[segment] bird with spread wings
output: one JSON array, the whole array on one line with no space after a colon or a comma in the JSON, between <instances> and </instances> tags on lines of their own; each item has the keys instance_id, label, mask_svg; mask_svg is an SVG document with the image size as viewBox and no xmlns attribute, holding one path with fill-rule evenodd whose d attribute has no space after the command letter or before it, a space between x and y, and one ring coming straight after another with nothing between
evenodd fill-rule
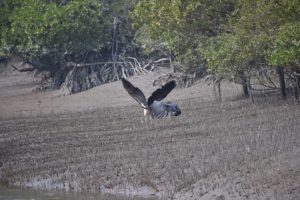
<instances>
[{"instance_id":1,"label":"bird with spread wings","mask_svg":"<svg viewBox=\"0 0 300 200\"><path fill-rule=\"evenodd\" d=\"M168 116L177 116L181 114L181 110L175 102L160 102L176 87L176 83L174 80L167 83L160 88L153 92L151 96L147 100L143 92L138 88L134 86L127 80L123 78L121 80L124 88L128 92L130 96L138 102L144 110L144 115L146 116L150 115L151 118L162 118Z\"/></svg>"}]
</instances>

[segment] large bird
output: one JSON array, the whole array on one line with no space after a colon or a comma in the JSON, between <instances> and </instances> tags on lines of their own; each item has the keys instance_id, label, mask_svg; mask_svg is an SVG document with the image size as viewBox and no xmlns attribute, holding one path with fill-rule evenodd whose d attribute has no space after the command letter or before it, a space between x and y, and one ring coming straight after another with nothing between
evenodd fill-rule
<instances>
[{"instance_id":1,"label":"large bird","mask_svg":"<svg viewBox=\"0 0 300 200\"><path fill-rule=\"evenodd\" d=\"M176 83L175 81L171 81L165 84L165 85L153 92L151 96L147 100L143 92L138 88L134 86L127 80L123 78L121 78L124 87L131 97L137 101L141 106L144 110L144 115L146 116L150 115L151 118L162 118L168 116L177 116L181 114L181 111L177 104L173 102L160 102L176 87Z\"/></svg>"}]
</instances>

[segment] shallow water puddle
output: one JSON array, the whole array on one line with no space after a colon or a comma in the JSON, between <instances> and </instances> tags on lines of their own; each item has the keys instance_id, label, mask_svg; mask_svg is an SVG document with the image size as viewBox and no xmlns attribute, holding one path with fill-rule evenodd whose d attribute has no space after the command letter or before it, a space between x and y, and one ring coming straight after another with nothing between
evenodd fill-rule
<instances>
[{"instance_id":1,"label":"shallow water puddle","mask_svg":"<svg viewBox=\"0 0 300 200\"><path fill-rule=\"evenodd\" d=\"M147 199L138 197L126 197L110 195L104 195L89 193L70 192L54 191L49 191L33 190L29 189L0 186L0 200L154 200L155 198L151 199Z\"/></svg>"}]
</instances>

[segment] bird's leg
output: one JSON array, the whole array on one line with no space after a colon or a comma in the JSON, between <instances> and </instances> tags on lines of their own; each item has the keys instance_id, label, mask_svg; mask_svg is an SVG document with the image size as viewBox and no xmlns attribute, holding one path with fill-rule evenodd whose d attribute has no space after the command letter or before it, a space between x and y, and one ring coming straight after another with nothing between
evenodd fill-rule
<instances>
[{"instance_id":1,"label":"bird's leg","mask_svg":"<svg viewBox=\"0 0 300 200\"><path fill-rule=\"evenodd\" d=\"M144 109L144 113L146 126L148 126L149 121L148 123L148 116L150 118L150 122L152 125L152 121L153 117L151 111L148 109Z\"/></svg>"},{"instance_id":2,"label":"bird's leg","mask_svg":"<svg viewBox=\"0 0 300 200\"><path fill-rule=\"evenodd\" d=\"M150 118L150 123L152 126L153 121L153 117L151 113Z\"/></svg>"},{"instance_id":3,"label":"bird's leg","mask_svg":"<svg viewBox=\"0 0 300 200\"><path fill-rule=\"evenodd\" d=\"M147 120L148 122L146 114L144 117L144 121L146 125L146 128L148 124Z\"/></svg>"}]
</instances>

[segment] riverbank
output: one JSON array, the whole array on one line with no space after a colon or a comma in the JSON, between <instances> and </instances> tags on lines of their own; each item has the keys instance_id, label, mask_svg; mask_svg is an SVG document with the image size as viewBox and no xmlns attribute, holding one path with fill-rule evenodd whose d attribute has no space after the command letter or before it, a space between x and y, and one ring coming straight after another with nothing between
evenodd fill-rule
<instances>
[{"instance_id":1,"label":"riverbank","mask_svg":"<svg viewBox=\"0 0 300 200\"><path fill-rule=\"evenodd\" d=\"M177 89L171 93L168 99L177 101L182 109L182 115L177 118L151 121L145 121L141 110L123 89L120 81L97 87L88 91L70 96L61 96L55 91L40 93L33 93L29 91L30 82L22 85L8 84L7 77L2 77L0 82L7 84L0 87L1 110L0 134L0 181L6 184L39 189L95 192L175 199L300 199L300 161L299 150L300 139L299 106L291 101L281 101L276 95L258 98L255 105L238 97L237 86L230 83L223 85L224 101L220 104L214 102L210 88L201 83L186 89ZM151 85L152 74L129 79L149 95L153 90Z\"/></svg>"}]
</instances>

